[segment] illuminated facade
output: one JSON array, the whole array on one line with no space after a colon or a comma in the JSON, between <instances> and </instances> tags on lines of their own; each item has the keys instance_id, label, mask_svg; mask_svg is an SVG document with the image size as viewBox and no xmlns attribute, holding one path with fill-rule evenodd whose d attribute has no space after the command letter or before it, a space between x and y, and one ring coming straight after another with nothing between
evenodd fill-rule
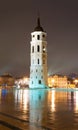
<instances>
[{"instance_id":1,"label":"illuminated facade","mask_svg":"<svg viewBox=\"0 0 78 130\"><path fill-rule=\"evenodd\" d=\"M34 32L31 33L31 40L30 45L31 43L31 49L30 56L31 60L30 63L31 61L30 66L30 80L29 87L32 88L46 88L47 86L47 46L46 35L47 35L44 31L40 24L40 20L38 17L37 22L37 27L35 27Z\"/></svg>"},{"instance_id":2,"label":"illuminated facade","mask_svg":"<svg viewBox=\"0 0 78 130\"><path fill-rule=\"evenodd\" d=\"M29 83L29 78L26 76L24 76L24 77L16 79L15 81L15 85L18 85L16 86L20 85L20 87L28 87Z\"/></svg>"},{"instance_id":3,"label":"illuminated facade","mask_svg":"<svg viewBox=\"0 0 78 130\"><path fill-rule=\"evenodd\" d=\"M63 76L56 75L52 76L49 76L48 79L48 86L51 87L65 88L67 88L68 81L66 76Z\"/></svg>"},{"instance_id":4,"label":"illuminated facade","mask_svg":"<svg viewBox=\"0 0 78 130\"><path fill-rule=\"evenodd\" d=\"M78 78L77 78L73 80L73 83L76 85L74 86L78 88Z\"/></svg>"}]
</instances>

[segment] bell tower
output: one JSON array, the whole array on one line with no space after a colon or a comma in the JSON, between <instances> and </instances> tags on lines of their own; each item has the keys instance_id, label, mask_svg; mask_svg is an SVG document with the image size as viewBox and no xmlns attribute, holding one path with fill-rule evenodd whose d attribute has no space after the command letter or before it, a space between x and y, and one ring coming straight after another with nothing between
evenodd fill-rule
<instances>
[{"instance_id":1,"label":"bell tower","mask_svg":"<svg viewBox=\"0 0 78 130\"><path fill-rule=\"evenodd\" d=\"M29 88L47 88L47 43L46 38L47 34L46 33L41 26L40 22L40 18L38 16L37 21L37 25L34 30L31 34L31 39L30 46L31 44L30 55L30 79Z\"/></svg>"}]
</instances>

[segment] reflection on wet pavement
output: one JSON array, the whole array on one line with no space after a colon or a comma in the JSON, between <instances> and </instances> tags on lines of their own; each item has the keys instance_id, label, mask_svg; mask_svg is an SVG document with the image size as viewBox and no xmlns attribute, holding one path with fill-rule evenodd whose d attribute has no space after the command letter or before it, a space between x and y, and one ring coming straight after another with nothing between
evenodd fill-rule
<instances>
[{"instance_id":1,"label":"reflection on wet pavement","mask_svg":"<svg viewBox=\"0 0 78 130\"><path fill-rule=\"evenodd\" d=\"M58 91L57 89L55 90L44 90L46 89L40 90L41 89L36 90L18 89L0 89L0 130L39 130L77 130L78 128L78 91Z\"/></svg>"}]
</instances>

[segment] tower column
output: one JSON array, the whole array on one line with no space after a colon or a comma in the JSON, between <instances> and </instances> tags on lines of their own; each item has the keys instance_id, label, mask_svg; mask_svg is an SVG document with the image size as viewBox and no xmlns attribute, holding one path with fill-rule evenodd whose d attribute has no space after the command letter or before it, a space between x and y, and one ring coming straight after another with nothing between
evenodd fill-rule
<instances>
[{"instance_id":1,"label":"tower column","mask_svg":"<svg viewBox=\"0 0 78 130\"><path fill-rule=\"evenodd\" d=\"M32 88L46 88L47 86L47 46L46 35L47 35L45 31L44 33L44 31L40 24L40 20L38 17L37 21L37 25L34 30L35 31L31 33L31 39L30 46L31 44L30 57L30 80L29 87Z\"/></svg>"}]
</instances>

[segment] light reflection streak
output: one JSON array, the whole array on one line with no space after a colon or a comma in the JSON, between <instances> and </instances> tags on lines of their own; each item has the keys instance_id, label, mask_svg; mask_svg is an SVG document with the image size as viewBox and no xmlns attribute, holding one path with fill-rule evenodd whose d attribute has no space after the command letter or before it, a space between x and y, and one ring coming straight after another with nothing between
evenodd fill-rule
<instances>
[{"instance_id":1,"label":"light reflection streak","mask_svg":"<svg viewBox=\"0 0 78 130\"><path fill-rule=\"evenodd\" d=\"M76 91L75 94L75 110L78 114L78 91Z\"/></svg>"},{"instance_id":2,"label":"light reflection streak","mask_svg":"<svg viewBox=\"0 0 78 130\"><path fill-rule=\"evenodd\" d=\"M2 90L0 88L0 104L1 102L1 94Z\"/></svg>"},{"instance_id":3,"label":"light reflection streak","mask_svg":"<svg viewBox=\"0 0 78 130\"><path fill-rule=\"evenodd\" d=\"M19 94L19 90L15 90L15 103L18 103L19 101L19 96L20 98Z\"/></svg>"},{"instance_id":4,"label":"light reflection streak","mask_svg":"<svg viewBox=\"0 0 78 130\"><path fill-rule=\"evenodd\" d=\"M23 101L22 99L23 103L23 109L24 111L27 110L28 106L29 96L28 98L29 93L28 95L28 90L24 90L23 93Z\"/></svg>"},{"instance_id":5,"label":"light reflection streak","mask_svg":"<svg viewBox=\"0 0 78 130\"><path fill-rule=\"evenodd\" d=\"M52 93L51 104L51 108L54 113L55 109L55 90L53 90Z\"/></svg>"},{"instance_id":6,"label":"light reflection streak","mask_svg":"<svg viewBox=\"0 0 78 130\"><path fill-rule=\"evenodd\" d=\"M18 89L20 90L16 90L15 93L15 103L18 104L19 102L19 107L25 111L26 110L27 110L29 98L28 96L29 94L28 95L28 90Z\"/></svg>"},{"instance_id":7,"label":"light reflection streak","mask_svg":"<svg viewBox=\"0 0 78 130\"><path fill-rule=\"evenodd\" d=\"M46 109L45 105L47 106L46 95L47 95L47 91L45 90L46 91L42 90L30 90L29 96L30 94L29 99L30 97L29 101L30 100L29 104L30 112L30 122L39 123L40 125L43 121L43 115L45 119L44 122L45 123L46 122L47 112L47 108ZM45 103L44 107L42 107L43 105L43 103L44 105Z\"/></svg>"}]
</instances>

